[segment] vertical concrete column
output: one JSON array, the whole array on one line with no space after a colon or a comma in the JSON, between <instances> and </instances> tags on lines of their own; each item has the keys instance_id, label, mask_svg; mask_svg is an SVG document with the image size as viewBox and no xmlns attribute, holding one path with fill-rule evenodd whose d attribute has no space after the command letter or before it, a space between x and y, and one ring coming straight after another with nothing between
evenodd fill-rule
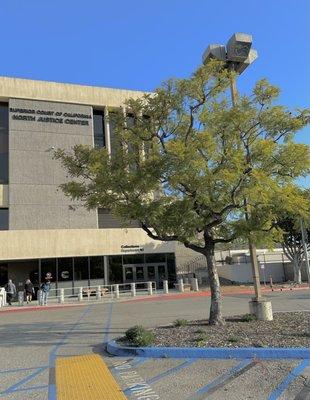
<instances>
[{"instance_id":1,"label":"vertical concrete column","mask_svg":"<svg viewBox=\"0 0 310 400\"><path fill-rule=\"evenodd\" d=\"M136 284L135 283L131 283L131 296L134 297L136 296Z\"/></svg>"},{"instance_id":2,"label":"vertical concrete column","mask_svg":"<svg viewBox=\"0 0 310 400\"><path fill-rule=\"evenodd\" d=\"M99 285L96 290L96 300L100 300L101 298L101 286Z\"/></svg>"},{"instance_id":3,"label":"vertical concrete column","mask_svg":"<svg viewBox=\"0 0 310 400\"><path fill-rule=\"evenodd\" d=\"M183 279L179 279L178 282L178 288L179 292L184 292L184 288Z\"/></svg>"},{"instance_id":4,"label":"vertical concrete column","mask_svg":"<svg viewBox=\"0 0 310 400\"><path fill-rule=\"evenodd\" d=\"M198 279L196 278L192 278L191 281L191 289L194 291L199 291L198 284Z\"/></svg>"},{"instance_id":5,"label":"vertical concrete column","mask_svg":"<svg viewBox=\"0 0 310 400\"><path fill-rule=\"evenodd\" d=\"M19 291L18 294L18 302L19 306L23 306L24 300L24 291Z\"/></svg>"},{"instance_id":6,"label":"vertical concrete column","mask_svg":"<svg viewBox=\"0 0 310 400\"><path fill-rule=\"evenodd\" d=\"M147 282L148 292L149 295L152 295L153 293L153 291L152 282Z\"/></svg>"},{"instance_id":7,"label":"vertical concrete column","mask_svg":"<svg viewBox=\"0 0 310 400\"><path fill-rule=\"evenodd\" d=\"M115 298L117 298L117 300L120 296L119 289L119 285L117 284L114 285Z\"/></svg>"},{"instance_id":8,"label":"vertical concrete column","mask_svg":"<svg viewBox=\"0 0 310 400\"><path fill-rule=\"evenodd\" d=\"M60 293L58 298L58 302L61 304L64 304L65 300L64 295L64 289L62 288L58 290L60 291Z\"/></svg>"},{"instance_id":9,"label":"vertical concrete column","mask_svg":"<svg viewBox=\"0 0 310 400\"><path fill-rule=\"evenodd\" d=\"M169 292L168 286L168 282L169 281L165 280L163 282L163 290L164 294L168 294Z\"/></svg>"},{"instance_id":10,"label":"vertical concrete column","mask_svg":"<svg viewBox=\"0 0 310 400\"><path fill-rule=\"evenodd\" d=\"M109 114L108 107L104 107L104 119L105 137L105 143L109 154L111 155L111 142L110 129Z\"/></svg>"},{"instance_id":11,"label":"vertical concrete column","mask_svg":"<svg viewBox=\"0 0 310 400\"><path fill-rule=\"evenodd\" d=\"M78 301L82 301L83 299L83 287L79 287L78 297Z\"/></svg>"},{"instance_id":12,"label":"vertical concrete column","mask_svg":"<svg viewBox=\"0 0 310 400\"><path fill-rule=\"evenodd\" d=\"M107 286L109 285L109 260L108 256L104 256L104 285Z\"/></svg>"},{"instance_id":13,"label":"vertical concrete column","mask_svg":"<svg viewBox=\"0 0 310 400\"><path fill-rule=\"evenodd\" d=\"M255 315L258 320L268 321L272 321L273 319L272 305L270 301L253 299L253 300L249 302L250 313Z\"/></svg>"}]
</instances>

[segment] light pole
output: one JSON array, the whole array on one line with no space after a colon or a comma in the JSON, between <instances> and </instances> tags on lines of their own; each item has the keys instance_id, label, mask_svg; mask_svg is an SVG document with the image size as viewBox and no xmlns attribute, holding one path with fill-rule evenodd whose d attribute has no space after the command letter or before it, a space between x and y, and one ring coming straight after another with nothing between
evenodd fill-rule
<instances>
[{"instance_id":1,"label":"light pole","mask_svg":"<svg viewBox=\"0 0 310 400\"><path fill-rule=\"evenodd\" d=\"M216 44L209 45L203 55L203 63L206 64L212 59L216 59L225 63L226 68L235 72L239 75L251 64L255 61L258 56L257 51L251 48L252 44L252 36L244 33L234 33L227 43L226 48L224 45ZM255 244L253 243L252 234L250 233L248 237L250 257L251 261L255 295L252 302L250 303L250 308L253 307L254 302L254 308L267 306L265 305L267 304L261 305L262 301L261 289L256 248ZM236 77L231 77L231 95L233 107L237 106L238 94L236 84ZM247 221L249 218L249 211L247 199L245 197L244 201L245 217ZM272 319L272 313L271 317L263 318L261 319Z\"/></svg>"}]
</instances>

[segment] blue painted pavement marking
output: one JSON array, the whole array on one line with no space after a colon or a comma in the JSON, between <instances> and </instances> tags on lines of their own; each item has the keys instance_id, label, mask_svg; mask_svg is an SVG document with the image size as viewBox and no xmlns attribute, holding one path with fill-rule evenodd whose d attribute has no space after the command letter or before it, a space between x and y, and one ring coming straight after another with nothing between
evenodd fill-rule
<instances>
[{"instance_id":1,"label":"blue painted pavement marking","mask_svg":"<svg viewBox=\"0 0 310 400\"><path fill-rule=\"evenodd\" d=\"M31 387L15 389L15 390L9 393L0 393L0 397L8 396L9 394L19 392L29 391L33 391L44 390L48 388L48 385L43 385L39 386L31 386Z\"/></svg>"},{"instance_id":2,"label":"blue painted pavement marking","mask_svg":"<svg viewBox=\"0 0 310 400\"><path fill-rule=\"evenodd\" d=\"M22 379L18 382L0 393L1 394L8 394L13 392L21 386L26 383L30 381L47 369L49 367L40 367L42 368L38 368L35 372L28 376Z\"/></svg>"},{"instance_id":3,"label":"blue painted pavement marking","mask_svg":"<svg viewBox=\"0 0 310 400\"><path fill-rule=\"evenodd\" d=\"M269 400L277 400L280 396L286 389L302 372L306 367L310 366L310 359L305 359L307 360L304 360L288 374L284 380L270 395L268 399Z\"/></svg>"},{"instance_id":4,"label":"blue painted pavement marking","mask_svg":"<svg viewBox=\"0 0 310 400\"><path fill-rule=\"evenodd\" d=\"M47 369L48 365L44 366L33 367L25 368L12 369L8 370L4 370L0 371L0 374L4 374L20 372L34 370L36 370L40 368L46 367Z\"/></svg>"},{"instance_id":5,"label":"blue painted pavement marking","mask_svg":"<svg viewBox=\"0 0 310 400\"><path fill-rule=\"evenodd\" d=\"M109 305L108 318L104 328L104 337L103 339L104 345L105 347L107 343L109 338L110 330L111 321L112 317L113 305L115 303L109 303Z\"/></svg>"},{"instance_id":6,"label":"blue painted pavement marking","mask_svg":"<svg viewBox=\"0 0 310 400\"><path fill-rule=\"evenodd\" d=\"M189 366L195 362L199 360L195 359L190 359L181 364L166 371L154 377L147 381L148 384L151 384L156 382L172 374L174 374Z\"/></svg>"},{"instance_id":7,"label":"blue painted pavement marking","mask_svg":"<svg viewBox=\"0 0 310 400\"><path fill-rule=\"evenodd\" d=\"M236 374L241 371L245 368L252 363L252 359L246 359L244 360L243 360L235 366L228 371L211 382L197 391L197 392L190 396L187 400L193 400L200 399L202 395L206 394L207 393L218 386L234 376Z\"/></svg>"}]
</instances>

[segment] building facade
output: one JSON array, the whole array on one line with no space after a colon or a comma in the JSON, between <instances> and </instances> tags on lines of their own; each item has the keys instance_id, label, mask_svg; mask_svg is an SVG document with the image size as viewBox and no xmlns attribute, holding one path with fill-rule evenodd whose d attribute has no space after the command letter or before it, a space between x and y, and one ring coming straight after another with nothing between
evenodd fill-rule
<instances>
[{"instance_id":1,"label":"building facade","mask_svg":"<svg viewBox=\"0 0 310 400\"><path fill-rule=\"evenodd\" d=\"M125 227L106 210L86 210L80 203L74 203L59 190L59 185L67 180L66 172L57 160L52 159L53 149L62 148L67 150L78 144L108 148L109 153L113 152L113 127L109 125L108 116L111 111L123 106L126 99L140 97L143 92L111 89L59 83L0 77L0 283L2 287L10 277L20 288L29 276L38 286L47 272L51 271L56 287L76 287L90 285L138 282L153 280L160 286L163 279L175 280L175 243L164 243L150 239L134 222Z\"/></svg>"}]
</instances>

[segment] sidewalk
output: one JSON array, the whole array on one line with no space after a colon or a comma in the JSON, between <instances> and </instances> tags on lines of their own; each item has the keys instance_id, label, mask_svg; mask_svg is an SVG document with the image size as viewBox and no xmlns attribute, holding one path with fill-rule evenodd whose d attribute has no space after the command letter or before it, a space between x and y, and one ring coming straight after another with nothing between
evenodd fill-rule
<instances>
[{"instance_id":1,"label":"sidewalk","mask_svg":"<svg viewBox=\"0 0 310 400\"><path fill-rule=\"evenodd\" d=\"M0 308L0 313L13 312L42 311L53 310L61 308L75 307L79 307L91 304L100 304L112 302L134 302L166 300L175 300L187 298L210 297L211 293L209 288L203 288L197 292L190 291L181 293L173 289L167 294L163 294L162 291L150 296L148 295L136 297L126 297L118 299L109 299L109 302L103 301L95 301L97 300L78 302L74 303L60 304L52 302L46 306L40 306L35 302L35 304L19 306L18 305L8 306ZM234 286L222 286L221 288L222 296L239 295L254 295L254 286L238 285ZM269 293L273 291L305 290L305 289L309 288L308 284L303 284L298 287L295 287L291 289L289 285L280 285L273 289L268 286L261 288L263 293Z\"/></svg>"}]
</instances>

